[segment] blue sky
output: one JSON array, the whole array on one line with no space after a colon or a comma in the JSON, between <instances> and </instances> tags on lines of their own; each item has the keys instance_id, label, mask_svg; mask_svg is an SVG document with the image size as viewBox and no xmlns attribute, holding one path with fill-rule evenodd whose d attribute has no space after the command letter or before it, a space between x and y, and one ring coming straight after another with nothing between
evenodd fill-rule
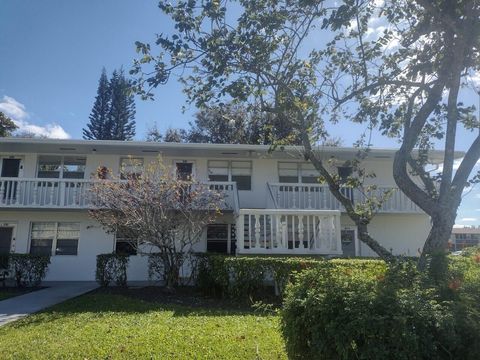
<instances>
[{"instance_id":1,"label":"blue sky","mask_svg":"<svg viewBox=\"0 0 480 360\"><path fill-rule=\"evenodd\" d=\"M8 113L21 125L22 129L52 137L62 137L81 138L81 132L87 121L95 96L99 75L104 65L109 73L122 65L127 71L136 55L134 42L138 40L145 42L153 41L155 33L167 33L171 31L171 25L158 9L156 0L88 0L76 1L54 0L0 0L0 110ZM137 140L143 139L147 128L156 123L162 132L169 127L186 127L196 109L189 109L183 114L181 110L186 101L178 82L172 81L155 92L155 101L136 101ZM480 189L475 188L465 197L457 219L457 224L480 225ZM346 147L355 140L362 128L351 124L344 124L331 129L331 135L343 137ZM393 147L397 144L392 140L376 135L373 142L376 147ZM472 135L460 130L458 137L460 150L465 150L466 144L471 143ZM478 97L471 92L464 94L464 102L478 104Z\"/></svg>"}]
</instances>

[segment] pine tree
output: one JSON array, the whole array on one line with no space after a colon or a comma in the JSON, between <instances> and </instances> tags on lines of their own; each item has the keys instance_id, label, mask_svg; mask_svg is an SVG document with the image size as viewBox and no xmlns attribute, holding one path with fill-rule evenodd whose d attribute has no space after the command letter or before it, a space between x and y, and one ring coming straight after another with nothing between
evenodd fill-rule
<instances>
[{"instance_id":1,"label":"pine tree","mask_svg":"<svg viewBox=\"0 0 480 360\"><path fill-rule=\"evenodd\" d=\"M108 117L110 108L111 97L109 83L105 68L103 68L99 81L96 98L89 118L90 122L83 130L83 138L89 140L103 140L111 138L110 133Z\"/></svg>"},{"instance_id":2,"label":"pine tree","mask_svg":"<svg viewBox=\"0 0 480 360\"><path fill-rule=\"evenodd\" d=\"M131 90L131 82L125 77L123 69L118 70L120 71L115 70L112 75L109 86L111 93L111 99L110 108L108 116L108 123L111 130L110 139L115 140L131 140L135 135L135 109L134 96Z\"/></svg>"}]
</instances>

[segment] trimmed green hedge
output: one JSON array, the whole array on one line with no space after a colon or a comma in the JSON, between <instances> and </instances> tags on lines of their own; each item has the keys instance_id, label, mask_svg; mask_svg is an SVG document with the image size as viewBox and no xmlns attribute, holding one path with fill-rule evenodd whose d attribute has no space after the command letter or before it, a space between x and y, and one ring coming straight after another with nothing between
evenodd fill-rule
<instances>
[{"instance_id":1,"label":"trimmed green hedge","mask_svg":"<svg viewBox=\"0 0 480 360\"><path fill-rule=\"evenodd\" d=\"M358 260L340 261L336 264L328 261L329 266L316 268L296 274L294 281L287 286L282 313L282 328L289 358L296 359L477 359L480 352L480 251L473 254L448 258L450 269L442 284L433 287L429 276L418 273L413 262L406 261L391 267L361 264L344 266L349 261L353 264Z\"/></svg>"},{"instance_id":2,"label":"trimmed green hedge","mask_svg":"<svg viewBox=\"0 0 480 360\"><path fill-rule=\"evenodd\" d=\"M8 267L13 273L13 277L18 287L35 286L39 285L46 275L47 270L50 263L50 256L29 254L12 253L8 255Z\"/></svg>"},{"instance_id":3,"label":"trimmed green hedge","mask_svg":"<svg viewBox=\"0 0 480 360\"><path fill-rule=\"evenodd\" d=\"M258 297L264 288L266 282L271 281L275 287L275 295L282 297L287 283L291 281L294 274L303 270L315 268L343 267L351 271L374 268L385 269L385 264L380 260L358 260L336 259L327 261L322 258L280 257L234 257L222 255L202 253L198 255L196 283L199 289L206 294L221 297L244 298Z\"/></svg>"},{"instance_id":4,"label":"trimmed green hedge","mask_svg":"<svg viewBox=\"0 0 480 360\"><path fill-rule=\"evenodd\" d=\"M127 286L127 270L129 259L129 255L124 255L112 253L108 254L101 254L97 255L96 276L96 281L103 287L107 287L111 282L115 282L116 286Z\"/></svg>"}]
</instances>

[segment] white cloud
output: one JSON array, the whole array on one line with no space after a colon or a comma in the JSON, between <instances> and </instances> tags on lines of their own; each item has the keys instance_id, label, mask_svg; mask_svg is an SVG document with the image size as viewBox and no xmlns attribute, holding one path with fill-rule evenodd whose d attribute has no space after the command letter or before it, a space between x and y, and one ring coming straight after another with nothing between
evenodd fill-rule
<instances>
[{"instance_id":1,"label":"white cloud","mask_svg":"<svg viewBox=\"0 0 480 360\"><path fill-rule=\"evenodd\" d=\"M25 109L25 106L13 98L5 95L0 103L0 110L15 121L20 121L25 119L29 116Z\"/></svg>"},{"instance_id":2,"label":"white cloud","mask_svg":"<svg viewBox=\"0 0 480 360\"><path fill-rule=\"evenodd\" d=\"M464 217L466 218L461 218L461 220L459 221L466 222L474 222L479 220L476 218L468 217Z\"/></svg>"},{"instance_id":3,"label":"white cloud","mask_svg":"<svg viewBox=\"0 0 480 360\"><path fill-rule=\"evenodd\" d=\"M27 113L25 105L19 102L13 98L5 95L1 101L0 99L0 110L12 119L18 127L18 132L24 132L33 134L37 136L59 139L67 139L72 137L59 125L54 123L49 123L45 125L39 125L33 124L26 120L31 116Z\"/></svg>"}]
</instances>

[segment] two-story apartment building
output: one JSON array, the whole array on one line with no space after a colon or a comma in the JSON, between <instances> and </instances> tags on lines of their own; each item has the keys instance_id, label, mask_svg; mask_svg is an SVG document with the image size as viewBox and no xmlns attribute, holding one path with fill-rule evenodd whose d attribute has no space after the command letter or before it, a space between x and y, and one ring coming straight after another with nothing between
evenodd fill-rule
<instances>
[{"instance_id":1,"label":"two-story apartment building","mask_svg":"<svg viewBox=\"0 0 480 360\"><path fill-rule=\"evenodd\" d=\"M99 167L106 167L115 173L137 169L160 157L179 176L192 175L198 180L206 182L213 188L226 193L227 201L223 214L216 223L206 229L203 241L197 245L199 251L214 251L235 254L266 254L372 256L373 252L358 240L355 227L326 187L318 183L318 175L313 166L303 160L300 148L286 146L271 152L267 145L194 144L139 142L28 139L8 138L0 141L0 252L45 253L53 255L46 280L94 280L96 254L120 251L132 253L128 274L130 280L147 280L146 256L136 255L130 239L126 239L120 234L108 234L88 216L89 200L89 187ZM417 255L429 229L429 217L399 191L395 190L392 196L384 205L370 226L371 234L395 254ZM365 167L377 175L369 180L377 184L380 190L396 187L391 173L394 150L374 149L365 162ZM346 165L354 156L357 149L337 147L322 147L318 150L325 159L335 157L339 175L347 177L351 169ZM361 194L350 189L344 189L353 199L361 199ZM431 163L440 163L440 153L432 153Z\"/></svg>"}]
</instances>

